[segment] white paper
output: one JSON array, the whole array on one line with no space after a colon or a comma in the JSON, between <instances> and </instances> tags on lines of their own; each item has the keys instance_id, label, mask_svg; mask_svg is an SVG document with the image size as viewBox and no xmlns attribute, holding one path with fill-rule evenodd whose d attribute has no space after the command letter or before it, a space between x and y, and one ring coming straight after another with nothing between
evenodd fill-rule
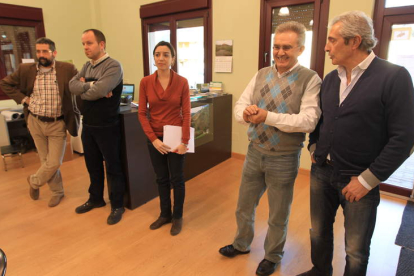
<instances>
[{"instance_id":1,"label":"white paper","mask_svg":"<svg viewBox=\"0 0 414 276\"><path fill-rule=\"evenodd\" d=\"M22 59L22 63L33 63L36 61L33 59Z\"/></svg>"},{"instance_id":2,"label":"white paper","mask_svg":"<svg viewBox=\"0 0 414 276\"><path fill-rule=\"evenodd\" d=\"M182 127L180 126L164 125L163 143L167 145L173 149L177 147L181 144L182 132ZM190 153L194 153L194 128L190 127L190 139L188 143L188 148L187 152Z\"/></svg>"},{"instance_id":3,"label":"white paper","mask_svg":"<svg viewBox=\"0 0 414 276\"><path fill-rule=\"evenodd\" d=\"M234 57L228 56L216 56L215 61L215 72L232 72L232 58Z\"/></svg>"}]
</instances>

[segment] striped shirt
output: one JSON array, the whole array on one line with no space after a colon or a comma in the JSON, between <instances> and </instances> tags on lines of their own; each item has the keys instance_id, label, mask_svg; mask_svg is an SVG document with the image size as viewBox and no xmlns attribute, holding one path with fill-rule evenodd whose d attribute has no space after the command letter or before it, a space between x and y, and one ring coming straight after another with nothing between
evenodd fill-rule
<instances>
[{"instance_id":1,"label":"striped shirt","mask_svg":"<svg viewBox=\"0 0 414 276\"><path fill-rule=\"evenodd\" d=\"M33 92L30 96L30 101L29 108L30 112L37 115L42 116L53 118L58 117L62 115L62 106L61 99L59 93L58 85L56 76L55 63L54 63L51 68L47 68L41 67L37 64L37 75L34 84Z\"/></svg>"}]
</instances>

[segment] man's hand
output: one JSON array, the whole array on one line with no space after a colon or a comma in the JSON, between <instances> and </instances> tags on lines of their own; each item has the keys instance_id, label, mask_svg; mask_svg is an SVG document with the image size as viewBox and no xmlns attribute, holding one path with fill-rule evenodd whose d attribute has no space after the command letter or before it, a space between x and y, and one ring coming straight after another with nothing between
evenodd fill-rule
<instances>
[{"instance_id":1,"label":"man's hand","mask_svg":"<svg viewBox=\"0 0 414 276\"><path fill-rule=\"evenodd\" d=\"M257 105L251 105L247 107L246 107L244 111L243 112L243 117L244 121L248 123L250 122L249 117L249 116L257 114L259 107L258 109Z\"/></svg>"},{"instance_id":2,"label":"man's hand","mask_svg":"<svg viewBox=\"0 0 414 276\"><path fill-rule=\"evenodd\" d=\"M82 77L79 79L80 81L85 83L86 81L84 77Z\"/></svg>"},{"instance_id":3,"label":"man's hand","mask_svg":"<svg viewBox=\"0 0 414 276\"><path fill-rule=\"evenodd\" d=\"M258 124L266 121L268 111L260 108L257 108L257 113L252 115L248 116L248 118L251 123Z\"/></svg>"},{"instance_id":4,"label":"man's hand","mask_svg":"<svg viewBox=\"0 0 414 276\"><path fill-rule=\"evenodd\" d=\"M104 97L109 98L113 96L113 95L112 91L111 91Z\"/></svg>"},{"instance_id":5,"label":"man's hand","mask_svg":"<svg viewBox=\"0 0 414 276\"><path fill-rule=\"evenodd\" d=\"M345 196L346 200L350 201L351 202L358 201L366 195L369 191L368 189L367 189L359 182L358 177L352 177L351 180L347 186L342 190L342 194Z\"/></svg>"}]
</instances>

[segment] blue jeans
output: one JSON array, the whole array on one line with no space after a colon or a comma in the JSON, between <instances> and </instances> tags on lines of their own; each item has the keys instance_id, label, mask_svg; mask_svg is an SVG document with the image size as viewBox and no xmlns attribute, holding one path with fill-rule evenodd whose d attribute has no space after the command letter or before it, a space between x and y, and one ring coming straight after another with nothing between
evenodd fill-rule
<instances>
[{"instance_id":1,"label":"blue jeans","mask_svg":"<svg viewBox=\"0 0 414 276\"><path fill-rule=\"evenodd\" d=\"M267 188L268 195L269 209L268 230L264 245L265 253L265 259L275 263L279 263L283 256L283 249L286 239L288 222L293 194L293 190L294 184L298 171L300 152L294 154L278 156L267 155L262 153L257 150L250 143L244 164L237 208L236 217L238 229L233 245L237 250L244 251L250 250L250 246L254 236L254 231L255 211L261 197Z\"/></svg>"},{"instance_id":2,"label":"blue jeans","mask_svg":"<svg viewBox=\"0 0 414 276\"><path fill-rule=\"evenodd\" d=\"M355 276L366 275L371 241L375 225L376 219L377 207L380 201L379 190L379 186L373 189L365 196L357 202L348 202L340 191L349 183L351 176L346 176L336 177L333 166L312 164L311 173L310 195L311 201L311 222L312 228L310 232L311 240L311 255L313 266L312 271L312 275L332 275L333 271L332 265L333 253L333 227L337 210L340 205L343 209L344 218L345 234L346 265L344 275L351 276Z\"/></svg>"},{"instance_id":3,"label":"blue jeans","mask_svg":"<svg viewBox=\"0 0 414 276\"><path fill-rule=\"evenodd\" d=\"M104 202L103 196L104 190L104 179L105 179L103 162L105 162L110 201L111 201L111 208L120 208L124 206L124 202L123 199L125 191L125 179L122 167L121 156L121 130L119 124L113 126L103 127L96 127L83 124L82 136L81 136L84 149L85 162L90 176L90 183L89 192L90 194L89 201L96 203Z\"/></svg>"},{"instance_id":4,"label":"blue jeans","mask_svg":"<svg viewBox=\"0 0 414 276\"><path fill-rule=\"evenodd\" d=\"M175 153L161 154L154 146L148 139L148 147L152 164L156 175L156 181L158 185L158 189L160 200L161 217L179 219L183 216L183 208L185 196L184 166L185 156ZM172 213L171 194L171 186L173 187L174 197L174 204L173 211Z\"/></svg>"}]
</instances>

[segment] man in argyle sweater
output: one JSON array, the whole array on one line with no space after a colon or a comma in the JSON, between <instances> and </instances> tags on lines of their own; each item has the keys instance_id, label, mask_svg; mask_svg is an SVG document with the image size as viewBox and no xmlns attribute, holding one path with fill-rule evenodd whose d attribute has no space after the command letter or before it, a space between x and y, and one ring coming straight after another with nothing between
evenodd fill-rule
<instances>
[{"instance_id":1,"label":"man in argyle sweater","mask_svg":"<svg viewBox=\"0 0 414 276\"><path fill-rule=\"evenodd\" d=\"M319 94L321 80L315 72L299 65L298 58L304 50L305 35L306 29L302 24L295 22L288 22L278 26L276 30L273 48L274 66L261 69L252 79L235 105L235 116L237 121L244 124L249 124L248 135L250 142L244 165L236 214L237 226L237 232L233 243L218 250L222 255L229 257L249 253L254 234L255 210L263 193L267 190L269 205L269 226L264 246L265 254L256 271L256 275L269 275L273 273L283 256L283 249L286 239L288 221L293 194L293 187L298 171L301 148L305 139L305 134L313 131L320 117Z\"/></svg>"}]
</instances>

